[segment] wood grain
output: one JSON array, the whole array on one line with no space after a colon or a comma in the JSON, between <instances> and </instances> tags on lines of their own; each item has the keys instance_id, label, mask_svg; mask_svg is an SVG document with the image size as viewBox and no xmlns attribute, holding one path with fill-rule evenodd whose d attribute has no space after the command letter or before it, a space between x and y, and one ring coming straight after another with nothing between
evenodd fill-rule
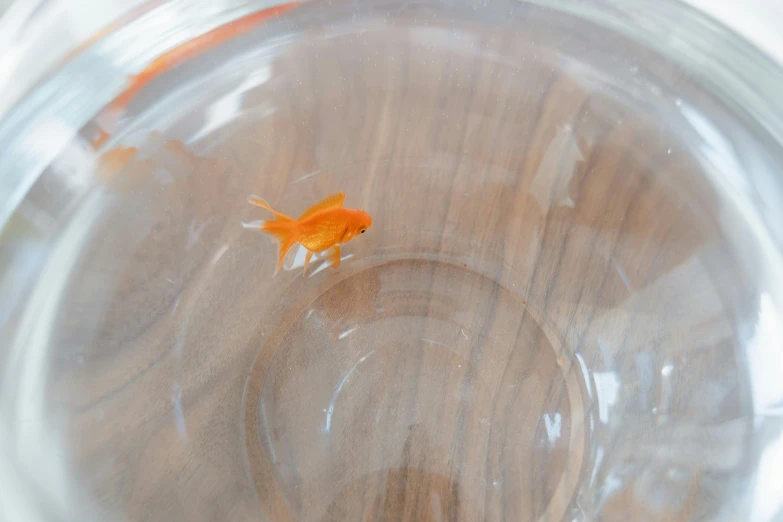
<instances>
[{"instance_id":1,"label":"wood grain","mask_svg":"<svg viewBox=\"0 0 783 522\"><path fill-rule=\"evenodd\" d=\"M439 28L432 13L411 9L389 17L311 27L271 53L238 53L251 37L235 41L231 60L189 64L176 74L209 75L202 90L169 102L179 119L127 128L125 142L141 152L98 189L107 207L69 290L56 335L61 357L53 373L50 395L68 422L68 446L79 481L103 508L131 520L429 521L694 520L715 515L735 480L740 480L748 430L746 385L735 361L737 305L750 299L716 216L716 199L661 88L675 89L693 105L717 110L717 104L675 66L597 31L568 32L568 22L537 24L534 12L519 26L491 30L464 17ZM335 189L348 193L347 206L368 209L375 226L343 250L351 256L338 271L319 270L304 278L297 267L274 278L275 250L265 238L242 229L241 220L261 217L244 197L258 192L281 211L294 215ZM239 115L186 147L178 140L192 137L249 72L266 77L242 94ZM148 101L170 86L162 79L148 87ZM135 110L145 111L145 90Z\"/></svg>"}]
</instances>

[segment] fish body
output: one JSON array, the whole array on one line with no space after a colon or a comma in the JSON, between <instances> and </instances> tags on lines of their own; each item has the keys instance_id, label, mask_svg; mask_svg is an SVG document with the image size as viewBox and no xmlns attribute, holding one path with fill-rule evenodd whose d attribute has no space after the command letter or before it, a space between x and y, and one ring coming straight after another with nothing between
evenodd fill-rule
<instances>
[{"instance_id":1,"label":"fish body","mask_svg":"<svg viewBox=\"0 0 783 522\"><path fill-rule=\"evenodd\" d=\"M298 243L308 250L304 264L305 272L314 252L319 253L330 250L330 262L336 269L340 264L340 247L366 231L372 224L372 218L363 210L344 208L345 193L339 192L312 206L297 219L291 217L276 211L262 198L252 195L247 199L251 204L261 207L271 212L275 219L268 221L258 221L242 224L247 228L255 229L271 235L279 243L277 268L275 274L281 268L286 254L291 247Z\"/></svg>"},{"instance_id":2,"label":"fish body","mask_svg":"<svg viewBox=\"0 0 783 522\"><path fill-rule=\"evenodd\" d=\"M361 210L342 208L326 209L299 223L301 234L300 244L312 252L322 252L334 246L345 244L363 232L360 226L356 226L356 224L366 223L365 230L371 225L371 220L368 220L369 216Z\"/></svg>"}]
</instances>

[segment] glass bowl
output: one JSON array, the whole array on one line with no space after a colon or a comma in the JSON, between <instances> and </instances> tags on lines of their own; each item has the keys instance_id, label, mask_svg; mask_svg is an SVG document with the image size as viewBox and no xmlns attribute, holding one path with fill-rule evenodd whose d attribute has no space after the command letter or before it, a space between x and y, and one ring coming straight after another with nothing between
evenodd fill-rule
<instances>
[{"instance_id":1,"label":"glass bowl","mask_svg":"<svg viewBox=\"0 0 783 522\"><path fill-rule=\"evenodd\" d=\"M680 2L369 0L273 4L263 1L161 0L140 3L74 49L51 47L57 57L0 118L0 369L0 512L7 520L514 521L776 521L783 514L783 261L783 115L781 66L725 27ZM343 245L339 269L321 255L303 271L305 249L293 248L276 276L277 248L264 235L241 225L270 215L246 200L253 193L293 217L337 190L346 192L346 207L365 209L374 219L369 232Z\"/></svg>"}]
</instances>

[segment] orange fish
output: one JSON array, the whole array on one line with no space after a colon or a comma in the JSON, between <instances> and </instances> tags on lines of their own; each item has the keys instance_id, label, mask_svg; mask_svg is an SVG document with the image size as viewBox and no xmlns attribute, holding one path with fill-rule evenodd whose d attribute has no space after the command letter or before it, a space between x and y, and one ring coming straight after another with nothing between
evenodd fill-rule
<instances>
[{"instance_id":1,"label":"orange fish","mask_svg":"<svg viewBox=\"0 0 783 522\"><path fill-rule=\"evenodd\" d=\"M368 229L372 224L372 218L362 210L344 208L345 193L339 192L310 207L297 220L276 211L263 199L254 195L247 197L250 203L268 210L274 215L275 219L270 221L256 221L242 224L245 228L256 229L271 235L279 244L276 274L282 266L285 255L292 246L299 242L307 251L304 263L305 272L314 252L319 253L331 249L329 260L334 269L340 266L341 258L340 247Z\"/></svg>"}]
</instances>

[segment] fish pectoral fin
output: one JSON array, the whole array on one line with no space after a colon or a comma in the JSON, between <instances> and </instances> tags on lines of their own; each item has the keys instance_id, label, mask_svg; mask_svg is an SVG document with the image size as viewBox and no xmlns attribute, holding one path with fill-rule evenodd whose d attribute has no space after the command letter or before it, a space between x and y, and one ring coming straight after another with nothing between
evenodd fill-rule
<instances>
[{"instance_id":1,"label":"fish pectoral fin","mask_svg":"<svg viewBox=\"0 0 783 522\"><path fill-rule=\"evenodd\" d=\"M305 274L307 270L307 268L310 262L313 255L313 252L308 250L304 261L303 274Z\"/></svg>"},{"instance_id":2,"label":"fish pectoral fin","mask_svg":"<svg viewBox=\"0 0 783 522\"><path fill-rule=\"evenodd\" d=\"M346 196L344 192L338 192L331 195L307 209L300 217L298 221L302 221L321 211L326 209L342 207Z\"/></svg>"},{"instance_id":3,"label":"fish pectoral fin","mask_svg":"<svg viewBox=\"0 0 783 522\"><path fill-rule=\"evenodd\" d=\"M294 266L299 255L299 250L303 248L299 243L295 243L288 251L285 255L283 263L283 269L287 270L291 270Z\"/></svg>"},{"instance_id":4,"label":"fish pectoral fin","mask_svg":"<svg viewBox=\"0 0 783 522\"><path fill-rule=\"evenodd\" d=\"M330 266L336 269L340 266L341 262L341 249L339 245L335 245L331 250L329 254L329 258Z\"/></svg>"}]
</instances>

